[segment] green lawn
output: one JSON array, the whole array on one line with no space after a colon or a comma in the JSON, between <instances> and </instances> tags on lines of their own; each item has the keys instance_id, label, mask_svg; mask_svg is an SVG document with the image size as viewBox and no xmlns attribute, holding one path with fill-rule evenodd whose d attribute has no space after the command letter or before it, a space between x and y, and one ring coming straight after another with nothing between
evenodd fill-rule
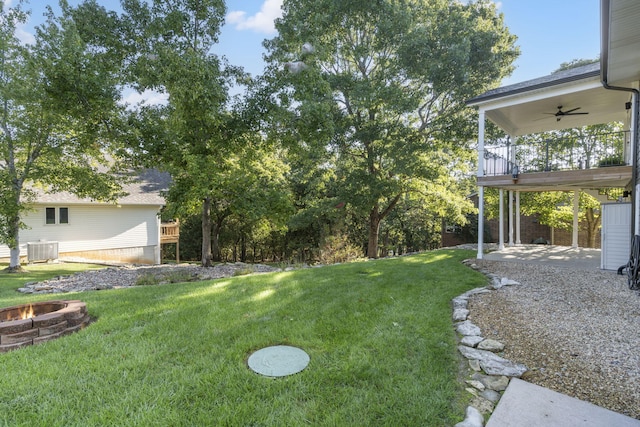
<instances>
[{"instance_id":1,"label":"green lawn","mask_svg":"<svg viewBox=\"0 0 640 427\"><path fill-rule=\"evenodd\" d=\"M487 283L485 277L459 263L474 254L470 251L449 250L413 256L203 282L140 287L108 291L30 296L13 291L25 282L60 274L47 266L28 267L31 272L22 276L0 273L0 307L32 301L63 298L84 300L95 322L81 332L56 340L0 355L3 374L0 378L0 421L3 425L58 426L120 425L133 426L202 426L206 425L253 426L369 426L447 426L462 420L468 399L459 380L459 360L451 317L450 300L464 291ZM280 343L300 347L310 355L311 363L302 373L276 379L262 377L246 368L246 359L255 350ZM65 264L56 268L83 268Z\"/></svg>"}]
</instances>

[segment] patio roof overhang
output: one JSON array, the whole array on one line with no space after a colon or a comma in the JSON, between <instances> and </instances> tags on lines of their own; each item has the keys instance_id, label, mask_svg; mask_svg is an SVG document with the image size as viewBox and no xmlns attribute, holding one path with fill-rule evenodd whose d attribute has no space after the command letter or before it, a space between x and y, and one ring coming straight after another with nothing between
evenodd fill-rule
<instances>
[{"instance_id":1,"label":"patio roof overhang","mask_svg":"<svg viewBox=\"0 0 640 427\"><path fill-rule=\"evenodd\" d=\"M484 112L485 116L511 136L518 136L554 130L571 128L616 121L624 122L629 115L628 102L632 99L629 92L607 90L601 84L599 63L595 63L540 78L492 90L468 101L467 105L477 107ZM558 121L555 115L560 105L564 111L576 108L581 108L577 112L587 112L590 114L565 116Z\"/></svg>"},{"instance_id":2,"label":"patio roof overhang","mask_svg":"<svg viewBox=\"0 0 640 427\"><path fill-rule=\"evenodd\" d=\"M640 30L640 3L636 0L601 0L601 24L602 32L601 36L602 44L601 48L603 65L603 70L606 70L606 79L609 85L623 87L636 87L634 83L640 80Z\"/></svg>"}]
</instances>

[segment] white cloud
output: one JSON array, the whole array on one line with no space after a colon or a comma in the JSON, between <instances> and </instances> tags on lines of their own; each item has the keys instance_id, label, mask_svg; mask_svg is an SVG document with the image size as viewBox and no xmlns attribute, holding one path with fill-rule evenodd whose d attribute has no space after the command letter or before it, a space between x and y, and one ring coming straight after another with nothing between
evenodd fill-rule
<instances>
[{"instance_id":1,"label":"white cloud","mask_svg":"<svg viewBox=\"0 0 640 427\"><path fill-rule=\"evenodd\" d=\"M35 39L34 34L29 32L25 30L26 24L21 23L17 23L15 32L15 36L20 40L22 44L35 44ZM6 11L13 6L13 0L5 0L3 4L4 7L3 10Z\"/></svg>"},{"instance_id":2,"label":"white cloud","mask_svg":"<svg viewBox=\"0 0 640 427\"><path fill-rule=\"evenodd\" d=\"M252 16L247 16L246 11L232 11L227 14L226 19L226 23L234 25L237 30L247 30L247 29L262 33L271 34L275 32L274 20L282 16L282 0L265 0L259 12Z\"/></svg>"},{"instance_id":3,"label":"white cloud","mask_svg":"<svg viewBox=\"0 0 640 427\"><path fill-rule=\"evenodd\" d=\"M129 107L134 107L139 104L152 105L162 105L167 104L168 100L168 95L165 93L150 90L146 90L141 93L134 91L126 90L120 102L122 105L126 105Z\"/></svg>"},{"instance_id":4,"label":"white cloud","mask_svg":"<svg viewBox=\"0 0 640 427\"><path fill-rule=\"evenodd\" d=\"M23 25L19 25L16 29L16 30L15 34L22 44L35 44L35 35L25 30Z\"/></svg>"}]
</instances>

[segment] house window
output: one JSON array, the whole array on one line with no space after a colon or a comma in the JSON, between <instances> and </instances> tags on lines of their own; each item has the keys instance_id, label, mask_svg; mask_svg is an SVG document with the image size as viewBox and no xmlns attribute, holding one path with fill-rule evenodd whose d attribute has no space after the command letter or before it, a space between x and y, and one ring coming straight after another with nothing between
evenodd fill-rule
<instances>
[{"instance_id":1,"label":"house window","mask_svg":"<svg viewBox=\"0 0 640 427\"><path fill-rule=\"evenodd\" d=\"M59 208L59 223L62 224L67 224L69 223L68 212L68 208L64 207L60 207L62 208Z\"/></svg>"},{"instance_id":2,"label":"house window","mask_svg":"<svg viewBox=\"0 0 640 427\"><path fill-rule=\"evenodd\" d=\"M46 224L54 224L56 223L55 218L56 217L55 213L56 209L54 208L46 208Z\"/></svg>"},{"instance_id":3,"label":"house window","mask_svg":"<svg viewBox=\"0 0 640 427\"><path fill-rule=\"evenodd\" d=\"M45 210L45 224L49 225L62 224L69 224L69 213L67 207L53 208L55 207L46 207Z\"/></svg>"}]
</instances>

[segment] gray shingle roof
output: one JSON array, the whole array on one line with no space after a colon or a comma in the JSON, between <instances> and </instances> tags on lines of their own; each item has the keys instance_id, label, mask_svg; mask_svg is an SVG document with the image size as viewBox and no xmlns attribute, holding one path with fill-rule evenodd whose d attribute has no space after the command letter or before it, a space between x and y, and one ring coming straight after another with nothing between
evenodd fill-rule
<instances>
[{"instance_id":1,"label":"gray shingle roof","mask_svg":"<svg viewBox=\"0 0 640 427\"><path fill-rule=\"evenodd\" d=\"M490 90L482 94L467 101L467 105L476 105L494 99L547 87L553 86L573 81L600 76L600 62L585 65L565 70L542 77Z\"/></svg>"},{"instance_id":2,"label":"gray shingle roof","mask_svg":"<svg viewBox=\"0 0 640 427\"><path fill-rule=\"evenodd\" d=\"M132 182L124 183L122 187L123 191L129 194L120 198L117 203L121 205L164 205L165 201L160 192L168 190L171 180L170 174L153 169L147 169L134 174ZM37 196L36 203L88 204L97 202L87 198L80 198L68 192L51 193L51 194L36 189Z\"/></svg>"}]
</instances>

